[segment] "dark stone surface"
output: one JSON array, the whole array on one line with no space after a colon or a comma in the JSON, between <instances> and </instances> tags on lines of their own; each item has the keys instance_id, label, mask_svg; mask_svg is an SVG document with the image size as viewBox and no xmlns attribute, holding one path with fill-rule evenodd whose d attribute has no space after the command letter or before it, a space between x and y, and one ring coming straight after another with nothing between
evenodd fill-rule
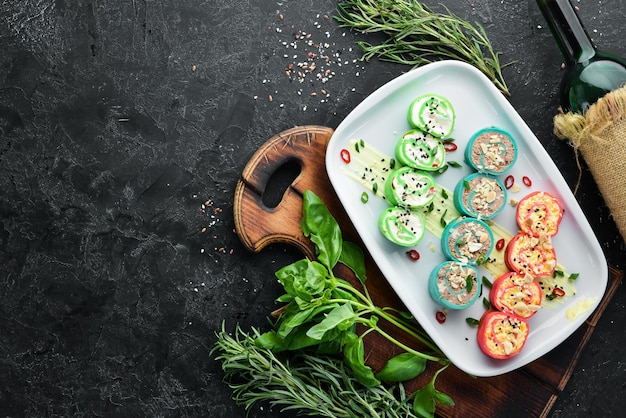
<instances>
[{"instance_id":1,"label":"dark stone surface","mask_svg":"<svg viewBox=\"0 0 626 418\"><path fill-rule=\"evenodd\" d=\"M223 320L227 328L263 326L279 290L273 279L274 271L301 255L277 245L257 255L247 253L233 232L232 202L234 187L250 155L271 136L295 125L314 124L334 127L367 95L408 68L388 63L355 61L360 55L355 42L365 38L341 29L332 19L336 1L187 1L183 2L124 0L10 0L0 3L0 345L0 415L5 416L185 416L244 417L245 412L231 401L218 364L208 355ZM513 62L504 72L512 94L510 101L540 139L573 189L578 175L572 148L551 135L551 119L557 107L556 86L560 77L560 56L533 2L486 1L442 1L460 16L483 24L503 62ZM625 292L620 288L603 316L570 381L552 411L552 417L615 416L626 408L624 346ZM602 48L625 56L624 29L626 6L622 1L587 0L576 2L591 34ZM624 270L626 248L585 166L578 198L611 264ZM301 40L293 48L294 33L307 32L330 59L323 65L335 74L325 82L312 77L289 81L284 73L289 63L297 63L311 47ZM251 417L278 416L277 412L254 406Z\"/></svg>"}]
</instances>

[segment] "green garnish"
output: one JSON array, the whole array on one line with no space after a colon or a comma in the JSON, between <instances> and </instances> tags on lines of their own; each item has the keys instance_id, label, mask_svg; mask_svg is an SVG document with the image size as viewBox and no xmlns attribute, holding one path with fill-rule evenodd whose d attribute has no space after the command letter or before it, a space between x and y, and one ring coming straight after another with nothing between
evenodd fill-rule
<instances>
[{"instance_id":1,"label":"green garnish","mask_svg":"<svg viewBox=\"0 0 626 418\"><path fill-rule=\"evenodd\" d=\"M484 286L490 289L491 289L493 285L489 279L485 276L482 276L482 282Z\"/></svg>"},{"instance_id":2,"label":"green garnish","mask_svg":"<svg viewBox=\"0 0 626 418\"><path fill-rule=\"evenodd\" d=\"M449 9L443 6L446 13L435 12L418 1L406 0L348 0L338 4L338 13L333 17L344 27L348 27L362 33L384 33L387 37L377 45L364 41L356 42L363 50L363 59L367 61L376 56L383 60L417 67L442 59L452 59L462 61L473 65L486 75L506 96L511 95L502 74L502 69L499 63L499 53L495 52L482 26L477 23L475 26L453 14Z\"/></svg>"},{"instance_id":3,"label":"green garnish","mask_svg":"<svg viewBox=\"0 0 626 418\"><path fill-rule=\"evenodd\" d=\"M331 417L346 416L350 410L351 416L362 417L417 418L413 411L414 403L411 397L405 394L405 390L401 383L396 386L380 385L373 387L365 387L355 378L346 363L338 356L312 353L304 350L288 353L275 353L271 350L259 347L254 342L261 334L254 328L251 333L246 333L238 326L232 336L222 327L221 332L217 333L217 340L211 352L221 364L225 383L233 390L232 397L237 404L243 406L248 412L257 403L268 402L271 406L295 411L300 415Z\"/></svg>"},{"instance_id":4,"label":"green garnish","mask_svg":"<svg viewBox=\"0 0 626 418\"><path fill-rule=\"evenodd\" d=\"M471 293L471 292L473 288L473 277L472 275L468 275L466 278L466 289L467 293Z\"/></svg>"},{"instance_id":5,"label":"green garnish","mask_svg":"<svg viewBox=\"0 0 626 418\"><path fill-rule=\"evenodd\" d=\"M476 319L471 317L467 317L465 322L471 326L478 326L479 324L479 320Z\"/></svg>"},{"instance_id":6,"label":"green garnish","mask_svg":"<svg viewBox=\"0 0 626 418\"><path fill-rule=\"evenodd\" d=\"M374 304L365 285L365 261L363 252L357 245L344 240L338 224L322 201L308 189L303 196L302 233L314 243L317 256L315 260L304 258L280 269L275 275L286 293L276 299L285 305L271 330L246 339L247 348L226 352L219 357L228 376L249 378L250 382L233 384L236 398L248 408L258 400L284 405L290 409L303 409L312 412L312 399L334 409L334 413L326 416L371 416L416 417L438 404L453 405L450 397L434 388L435 377L451 363L425 332L418 327L414 319L391 309L381 308ZM365 363L364 338L369 332L376 332L400 349L401 353L389 359L377 374ZM379 394L387 398L390 390L385 388L382 382L400 382L413 379L425 371L428 360L442 365L427 385L408 397L399 383L400 402L372 402ZM338 262L351 269L360 283L359 290L347 281L334 276L333 270ZM398 329L415 340L415 344L408 345L398 340L378 325L379 320ZM287 362L284 369L280 369L278 355L292 355L307 362L303 369L294 368ZM293 385L293 379L308 379L309 373L318 384ZM221 350L227 340L231 345L239 342L222 333L218 345ZM270 359L262 362L263 366L248 365L255 355ZM406 411L406 404L409 400L413 410ZM387 415L389 407L393 407L394 415ZM345 379L362 384L345 384ZM228 365L233 361L237 361L229 370ZM357 335L357 326L364 331Z\"/></svg>"},{"instance_id":7,"label":"green garnish","mask_svg":"<svg viewBox=\"0 0 626 418\"><path fill-rule=\"evenodd\" d=\"M446 208L442 215L440 219L440 225L445 228L445 227L447 224L446 220L445 219L445 215L447 214L447 210Z\"/></svg>"},{"instance_id":8,"label":"green garnish","mask_svg":"<svg viewBox=\"0 0 626 418\"><path fill-rule=\"evenodd\" d=\"M448 165L455 168L461 168L462 166L461 164L455 161L448 161L447 164Z\"/></svg>"},{"instance_id":9,"label":"green garnish","mask_svg":"<svg viewBox=\"0 0 626 418\"><path fill-rule=\"evenodd\" d=\"M436 173L440 175L444 173L448 170L449 166L448 164L445 164L439 168L436 172Z\"/></svg>"},{"instance_id":10,"label":"green garnish","mask_svg":"<svg viewBox=\"0 0 626 418\"><path fill-rule=\"evenodd\" d=\"M572 280L576 280L579 276L579 273L572 273L568 278L568 279L574 281Z\"/></svg>"}]
</instances>

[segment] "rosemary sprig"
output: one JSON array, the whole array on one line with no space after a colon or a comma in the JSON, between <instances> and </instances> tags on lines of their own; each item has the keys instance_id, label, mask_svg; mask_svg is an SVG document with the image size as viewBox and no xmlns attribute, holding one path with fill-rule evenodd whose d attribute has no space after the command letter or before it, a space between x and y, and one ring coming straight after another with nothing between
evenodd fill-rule
<instances>
[{"instance_id":1,"label":"rosemary sprig","mask_svg":"<svg viewBox=\"0 0 626 418\"><path fill-rule=\"evenodd\" d=\"M275 407L296 412L300 415L327 417L337 417L410 418L418 416L413 413L412 400L407 396L401 383L389 387L382 384L372 387L365 387L353 376L352 372L340 358L328 355L311 354L303 350L286 353L277 353L255 346L255 340L260 334L256 329L252 329L252 335L245 332L237 325L234 336L229 335L222 325L222 331L217 334L217 341L211 353L221 362L225 377L225 381L233 391L233 401L249 410L256 402L266 402Z\"/></svg>"},{"instance_id":2,"label":"rosemary sprig","mask_svg":"<svg viewBox=\"0 0 626 418\"><path fill-rule=\"evenodd\" d=\"M477 23L473 25L455 15L445 6L446 13L438 13L417 1L411 0L348 0L338 4L338 13L334 17L342 27L348 27L362 33L384 33L388 37L377 45L363 41L357 43L363 50L363 60L368 60L376 56L383 60L417 67L441 59L452 59L462 61L473 65L486 75L504 95L511 95L502 74L502 68L499 62L499 53L495 52L482 26Z\"/></svg>"}]
</instances>

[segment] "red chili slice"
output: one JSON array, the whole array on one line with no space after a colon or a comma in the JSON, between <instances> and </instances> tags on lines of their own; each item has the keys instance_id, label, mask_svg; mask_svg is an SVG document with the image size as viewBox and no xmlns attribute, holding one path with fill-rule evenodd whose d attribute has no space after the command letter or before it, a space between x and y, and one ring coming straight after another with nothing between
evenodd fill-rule
<instances>
[{"instance_id":1,"label":"red chili slice","mask_svg":"<svg viewBox=\"0 0 626 418\"><path fill-rule=\"evenodd\" d=\"M497 359L507 359L519 354L525 344L530 331L529 324L523 319L517 316L498 311L488 310L483 315L480 320L477 332L477 340L479 347L483 353L490 357Z\"/></svg>"},{"instance_id":2,"label":"red chili slice","mask_svg":"<svg viewBox=\"0 0 626 418\"><path fill-rule=\"evenodd\" d=\"M527 176L523 176L522 178L522 182L528 187L529 187L533 184L532 183L531 179Z\"/></svg>"},{"instance_id":3,"label":"red chili slice","mask_svg":"<svg viewBox=\"0 0 626 418\"><path fill-rule=\"evenodd\" d=\"M444 312L440 311L437 311L435 315L436 320L441 324L445 323L447 316Z\"/></svg>"},{"instance_id":4,"label":"red chili slice","mask_svg":"<svg viewBox=\"0 0 626 418\"><path fill-rule=\"evenodd\" d=\"M505 179L504 183L505 187L507 190L511 188L514 184L514 178L512 175L508 175Z\"/></svg>"},{"instance_id":5,"label":"red chili slice","mask_svg":"<svg viewBox=\"0 0 626 418\"><path fill-rule=\"evenodd\" d=\"M563 209L560 203L554 196L542 191L538 191L529 194L519 201L516 211L516 221L521 230L527 234L537 237L546 236L550 237L556 235L563 216Z\"/></svg>"},{"instance_id":6,"label":"red chili slice","mask_svg":"<svg viewBox=\"0 0 626 418\"><path fill-rule=\"evenodd\" d=\"M341 159L347 164L349 164L351 161L351 157L350 152L346 149L342 149L340 152Z\"/></svg>"},{"instance_id":7,"label":"red chili slice","mask_svg":"<svg viewBox=\"0 0 626 418\"><path fill-rule=\"evenodd\" d=\"M443 144L444 148L447 152L451 152L457 150L458 148L456 144L452 142L444 142Z\"/></svg>"},{"instance_id":8,"label":"red chili slice","mask_svg":"<svg viewBox=\"0 0 626 418\"><path fill-rule=\"evenodd\" d=\"M497 278L494 282L490 291L489 298L491 306L502 312L516 315L522 318L527 319L535 315L540 307L542 300L542 294L541 285L530 276L524 273L508 272Z\"/></svg>"},{"instance_id":9,"label":"red chili slice","mask_svg":"<svg viewBox=\"0 0 626 418\"><path fill-rule=\"evenodd\" d=\"M511 270L522 273L527 273L535 278L552 276L556 268L556 252L549 237L538 238L522 233L513 237L507 246L505 254L505 260L506 264Z\"/></svg>"},{"instance_id":10,"label":"red chili slice","mask_svg":"<svg viewBox=\"0 0 626 418\"><path fill-rule=\"evenodd\" d=\"M502 238L497 241L495 246L496 250L500 251L504 248L505 244L505 240L506 239Z\"/></svg>"},{"instance_id":11,"label":"red chili slice","mask_svg":"<svg viewBox=\"0 0 626 418\"><path fill-rule=\"evenodd\" d=\"M411 260L416 261L420 259L420 254L417 250L413 249L409 251L408 250L407 254Z\"/></svg>"},{"instance_id":12,"label":"red chili slice","mask_svg":"<svg viewBox=\"0 0 626 418\"><path fill-rule=\"evenodd\" d=\"M565 296L566 293L565 293L564 289L557 287L555 287L552 292L552 294L558 297L562 297Z\"/></svg>"}]
</instances>

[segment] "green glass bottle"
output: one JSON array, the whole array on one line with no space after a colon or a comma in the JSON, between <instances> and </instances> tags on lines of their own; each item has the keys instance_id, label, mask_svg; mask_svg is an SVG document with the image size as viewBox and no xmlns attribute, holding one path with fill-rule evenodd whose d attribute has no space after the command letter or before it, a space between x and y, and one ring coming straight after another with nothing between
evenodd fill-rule
<instances>
[{"instance_id":1,"label":"green glass bottle","mask_svg":"<svg viewBox=\"0 0 626 418\"><path fill-rule=\"evenodd\" d=\"M626 60L608 53L598 50L591 40L576 12L569 0L537 0L538 5L561 52L565 60L565 73L560 84L560 98L562 110L583 113L594 103L609 92L623 86L626 82Z\"/></svg>"}]
</instances>

